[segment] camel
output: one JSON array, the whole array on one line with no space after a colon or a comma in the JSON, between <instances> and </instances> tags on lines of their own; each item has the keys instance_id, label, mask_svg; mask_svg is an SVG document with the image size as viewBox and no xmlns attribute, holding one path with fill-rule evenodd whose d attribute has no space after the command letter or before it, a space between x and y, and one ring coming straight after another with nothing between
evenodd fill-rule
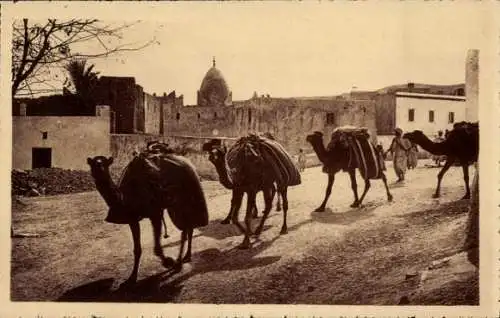
<instances>
[{"instance_id":1,"label":"camel","mask_svg":"<svg viewBox=\"0 0 500 318\"><path fill-rule=\"evenodd\" d=\"M348 145L339 134L340 130L336 130L332 136L332 139L327 150L323 143L323 134L317 131L307 136L306 141L310 143L319 159L323 165L323 172L328 173L328 182L324 199L320 206L314 212L324 212L328 200L331 194L331 190L334 182L336 173L342 170L350 175L351 186L354 196L354 201L350 206L354 208L360 206L371 185L369 179L382 179L385 187L388 201L391 202L393 197L389 190L386 177L383 171L385 167L379 151L372 146L373 152L377 157L377 164L379 172L374 175L362 174L365 184L361 198L358 198L356 174L355 175L356 168L361 171L359 163L353 157ZM334 141L334 136L336 138L341 137L340 139ZM371 144L367 139L367 143Z\"/></svg>"},{"instance_id":2,"label":"camel","mask_svg":"<svg viewBox=\"0 0 500 318\"><path fill-rule=\"evenodd\" d=\"M403 138L407 139L418 145L427 151L434 155L443 155L447 157L445 164L437 176L438 180L436 189L433 198L439 198L442 178L452 165L457 161L462 166L466 192L462 199L470 199L469 174L469 165L477 162L479 150L479 128L478 123L460 122L454 124L454 128L448 133L448 137L443 142L432 142L422 131L418 130L404 134Z\"/></svg>"},{"instance_id":3,"label":"camel","mask_svg":"<svg viewBox=\"0 0 500 318\"><path fill-rule=\"evenodd\" d=\"M300 175L290 158L287 158L289 164L288 169L296 169L293 181L281 177L276 171L273 166L277 162L272 162L275 158L269 156L269 150L261 149L265 146L260 146L251 142L259 140L260 137L251 135L250 137L243 137L227 152L225 148L211 145L209 159L214 165L220 177L220 182L227 188L232 190L231 208L229 213L232 223L236 225L244 235L244 239L238 248L245 249L250 248L251 222L253 211L256 205L255 202L257 192L263 191L265 206L262 218L254 234L257 239L262 231L263 227L272 207L272 203L275 193L278 192L282 199L283 223L281 228L280 235L288 233L287 222L288 202L287 195L288 186L300 184ZM243 197L246 192L247 196L247 208L245 216L245 228L238 221L239 210L241 206ZM230 154L232 156L231 160L227 160ZM203 149L207 150L209 149L206 145ZM286 154L280 154L283 156L289 156Z\"/></svg>"},{"instance_id":4,"label":"camel","mask_svg":"<svg viewBox=\"0 0 500 318\"><path fill-rule=\"evenodd\" d=\"M219 176L219 180L221 184L227 189L232 189L231 183L226 180L220 168L223 163L212 160L217 157L209 155L209 159L214 165ZM218 140L215 139L210 141L203 144L202 146L202 150L207 152L210 154L215 147L219 148L224 152L224 156L227 150L220 145ZM276 194L277 194L276 211L281 211L282 207L280 193L276 191L276 187L273 185L272 195L273 201ZM229 224L231 219L232 209L231 207L228 214L221 222L221 224ZM254 206L252 210L252 218L258 218L258 213L257 206ZM266 137L274 140L270 134L265 134ZM221 158L220 154L218 157Z\"/></svg>"},{"instance_id":5,"label":"camel","mask_svg":"<svg viewBox=\"0 0 500 318\"><path fill-rule=\"evenodd\" d=\"M140 234L140 221L145 218L150 219L152 225L154 238L154 252L161 260L164 267L171 268L176 272L181 272L183 262L191 262L191 249L193 233L193 229L208 224L208 215L205 198L198 178L193 166L185 158L171 154L160 157L148 156L142 153L132 159L123 173L119 184L115 184L110 175L109 166L114 162L112 157L97 156L87 159L97 189L110 209L106 218L106 222L118 224L128 224L132 233L133 242L134 262L132 272L127 280L120 287L128 287L134 284L137 280L138 269L142 252ZM174 225L182 231L180 248L177 260L165 256L160 244L161 224L164 213L166 208ZM188 246L185 256L183 255L186 241Z\"/></svg>"}]
</instances>

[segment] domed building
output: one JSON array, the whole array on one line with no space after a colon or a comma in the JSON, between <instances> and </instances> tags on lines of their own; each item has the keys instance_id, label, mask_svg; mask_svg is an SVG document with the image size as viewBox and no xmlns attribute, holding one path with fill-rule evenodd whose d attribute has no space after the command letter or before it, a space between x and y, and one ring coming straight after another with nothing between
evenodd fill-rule
<instances>
[{"instance_id":1,"label":"domed building","mask_svg":"<svg viewBox=\"0 0 500 318\"><path fill-rule=\"evenodd\" d=\"M230 92L227 84L220 70L216 68L215 59L213 59L213 65L208 71L202 81L201 86L197 93L197 105L200 106L214 106L212 107L228 106L232 105L232 92Z\"/></svg>"}]
</instances>

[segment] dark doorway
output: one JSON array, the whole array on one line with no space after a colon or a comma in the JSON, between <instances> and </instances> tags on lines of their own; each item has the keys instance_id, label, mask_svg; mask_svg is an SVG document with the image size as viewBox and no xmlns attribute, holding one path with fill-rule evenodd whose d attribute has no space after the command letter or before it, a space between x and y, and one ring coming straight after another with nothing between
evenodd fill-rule
<instances>
[{"instance_id":1,"label":"dark doorway","mask_svg":"<svg viewBox=\"0 0 500 318\"><path fill-rule=\"evenodd\" d=\"M41 168L51 168L52 150L51 148L32 148L32 169Z\"/></svg>"}]
</instances>

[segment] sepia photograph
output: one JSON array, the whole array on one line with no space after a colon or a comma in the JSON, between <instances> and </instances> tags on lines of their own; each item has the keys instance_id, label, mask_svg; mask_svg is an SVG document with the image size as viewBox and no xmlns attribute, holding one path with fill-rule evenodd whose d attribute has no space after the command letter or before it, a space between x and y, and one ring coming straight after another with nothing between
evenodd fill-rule
<instances>
[{"instance_id":1,"label":"sepia photograph","mask_svg":"<svg viewBox=\"0 0 500 318\"><path fill-rule=\"evenodd\" d=\"M498 180L496 169L498 142L480 148L479 132L488 137L499 116L489 90L497 71L489 66L498 43L491 4L395 5L337 5L325 3L194 3L186 4L45 4L53 9L44 12L41 4L2 4L2 72L2 98L11 134L6 142L10 185L5 191L11 236L4 240L9 277L5 278L9 302L86 303L87 307L105 303L166 304L384 306L394 311L410 306L451 308L465 305L464 314L493 300L484 294L484 281L498 274L481 272L494 259L495 246L480 247L480 235L496 236L495 217L478 214L498 206L496 184L480 190L479 157L487 179ZM279 307L278 315L293 315L292 307ZM488 287L496 296L498 288Z\"/></svg>"}]
</instances>

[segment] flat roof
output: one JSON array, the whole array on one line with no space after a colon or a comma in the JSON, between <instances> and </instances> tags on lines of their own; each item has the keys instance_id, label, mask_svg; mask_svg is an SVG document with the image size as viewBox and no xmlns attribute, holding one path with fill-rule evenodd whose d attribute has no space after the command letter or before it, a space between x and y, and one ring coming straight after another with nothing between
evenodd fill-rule
<instances>
[{"instance_id":1,"label":"flat roof","mask_svg":"<svg viewBox=\"0 0 500 318\"><path fill-rule=\"evenodd\" d=\"M396 96L399 97L415 98L424 99L433 99L448 100L465 101L467 97L463 96L453 95L432 94L417 93L405 92L395 92Z\"/></svg>"}]
</instances>

